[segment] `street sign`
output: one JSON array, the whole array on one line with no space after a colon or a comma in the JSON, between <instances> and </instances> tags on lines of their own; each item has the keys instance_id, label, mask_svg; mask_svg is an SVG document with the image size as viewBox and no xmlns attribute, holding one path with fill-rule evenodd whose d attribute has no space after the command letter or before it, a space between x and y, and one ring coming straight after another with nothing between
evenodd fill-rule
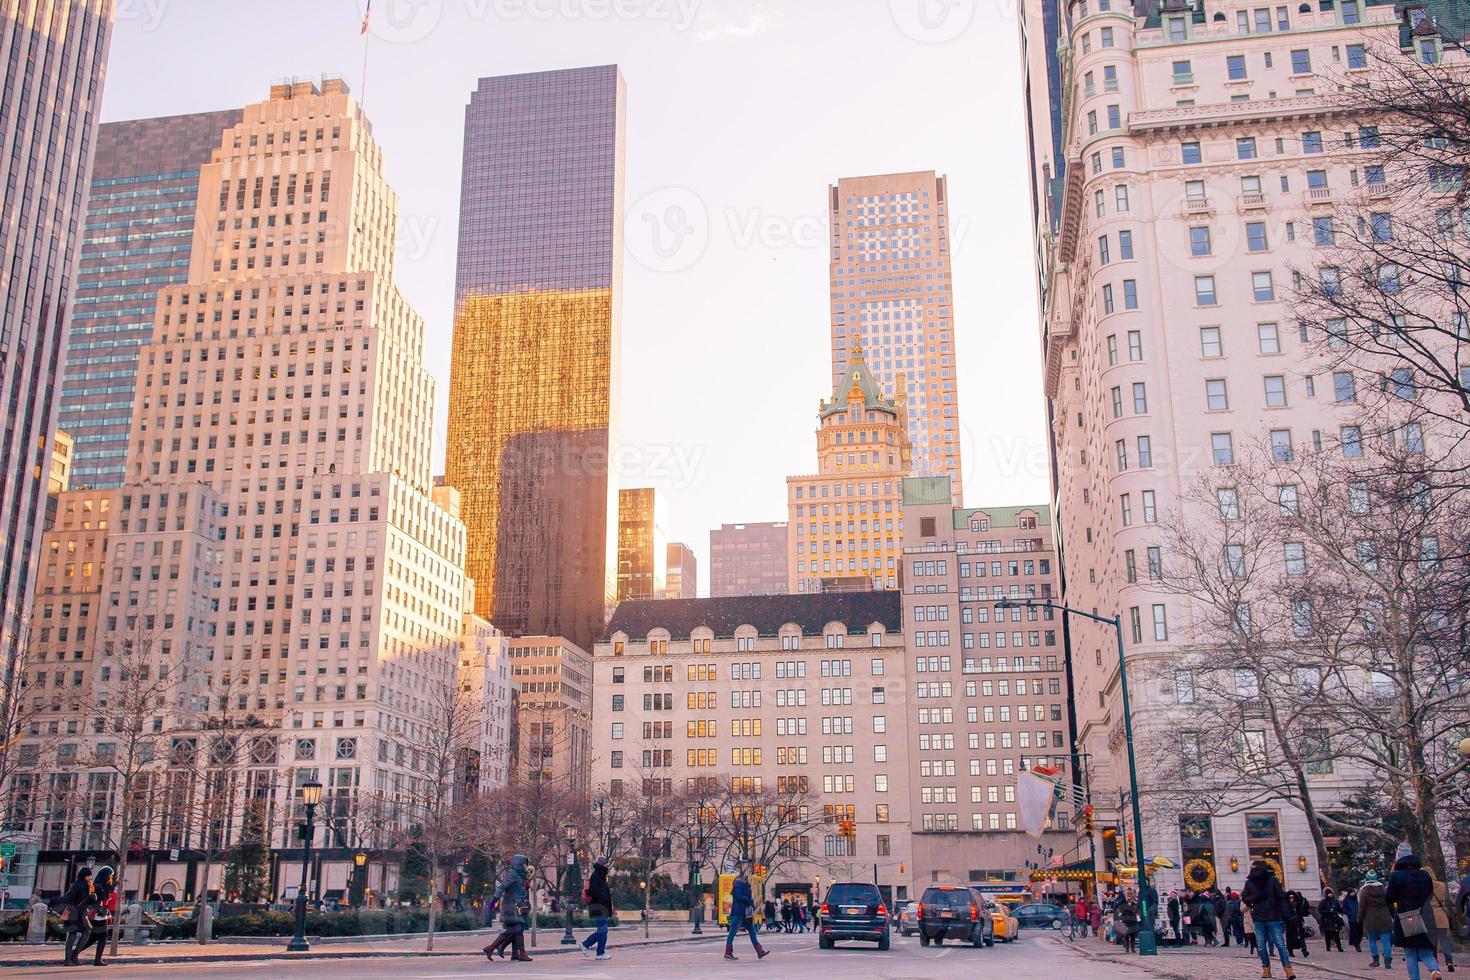
<instances>
[{"instance_id":1,"label":"street sign","mask_svg":"<svg viewBox=\"0 0 1470 980\"><path fill-rule=\"evenodd\" d=\"M0 858L9 859L14 857L17 852L17 845L13 842L4 842L0 844Z\"/></svg>"}]
</instances>

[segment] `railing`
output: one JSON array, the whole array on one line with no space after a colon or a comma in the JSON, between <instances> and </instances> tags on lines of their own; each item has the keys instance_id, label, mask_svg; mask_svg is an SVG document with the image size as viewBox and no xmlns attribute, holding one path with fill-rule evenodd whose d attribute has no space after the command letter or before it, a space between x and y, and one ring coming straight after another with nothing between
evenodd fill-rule
<instances>
[{"instance_id":1,"label":"railing","mask_svg":"<svg viewBox=\"0 0 1470 980\"><path fill-rule=\"evenodd\" d=\"M1207 197L1186 197L1181 204L1181 211L1185 216L1210 213L1214 210Z\"/></svg>"},{"instance_id":2,"label":"railing","mask_svg":"<svg viewBox=\"0 0 1470 980\"><path fill-rule=\"evenodd\" d=\"M1237 202L1239 210L1250 210L1263 209L1267 207L1267 202L1264 194L1259 192L1253 193L1243 193L1238 196Z\"/></svg>"},{"instance_id":3,"label":"railing","mask_svg":"<svg viewBox=\"0 0 1470 980\"><path fill-rule=\"evenodd\" d=\"M1334 192L1332 187L1317 187L1308 189L1305 196L1306 203L1309 205L1322 204L1330 204L1334 199Z\"/></svg>"}]
</instances>

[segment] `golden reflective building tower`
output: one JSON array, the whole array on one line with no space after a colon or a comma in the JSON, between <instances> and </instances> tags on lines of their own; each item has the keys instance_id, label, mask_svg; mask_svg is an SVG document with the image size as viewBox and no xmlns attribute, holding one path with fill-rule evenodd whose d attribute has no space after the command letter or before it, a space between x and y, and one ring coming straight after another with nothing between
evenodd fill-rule
<instances>
[{"instance_id":1,"label":"golden reflective building tower","mask_svg":"<svg viewBox=\"0 0 1470 980\"><path fill-rule=\"evenodd\" d=\"M467 108L445 481L459 489L468 533L467 571L477 581L477 611L509 634L563 636L587 650L600 637L606 608L615 597L616 489L609 472L616 440L619 372L625 88L616 65L482 79Z\"/></svg>"}]
</instances>

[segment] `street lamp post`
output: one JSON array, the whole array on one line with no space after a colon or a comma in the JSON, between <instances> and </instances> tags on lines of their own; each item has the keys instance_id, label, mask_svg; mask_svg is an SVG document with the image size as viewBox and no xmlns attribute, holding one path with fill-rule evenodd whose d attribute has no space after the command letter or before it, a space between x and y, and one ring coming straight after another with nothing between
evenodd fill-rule
<instances>
[{"instance_id":1,"label":"street lamp post","mask_svg":"<svg viewBox=\"0 0 1470 980\"><path fill-rule=\"evenodd\" d=\"M570 822L565 826L567 850L562 882L562 892L565 916L565 931L560 945L574 945L577 941L573 932L573 898L569 893L573 883L572 872L577 860L576 850L577 826Z\"/></svg>"},{"instance_id":2,"label":"street lamp post","mask_svg":"<svg viewBox=\"0 0 1470 980\"><path fill-rule=\"evenodd\" d=\"M295 934L286 948L288 952L307 952L311 948L305 937L305 930L311 849L315 831L314 818L315 810L320 801L323 785L313 778L302 784L302 800L305 810L305 820L297 829L303 844L303 854L301 880L295 904Z\"/></svg>"},{"instance_id":3,"label":"street lamp post","mask_svg":"<svg viewBox=\"0 0 1470 980\"><path fill-rule=\"evenodd\" d=\"M355 904L359 907L365 902L366 890L366 864L368 856L365 852L359 851L354 856L356 889Z\"/></svg>"},{"instance_id":4,"label":"street lamp post","mask_svg":"<svg viewBox=\"0 0 1470 980\"><path fill-rule=\"evenodd\" d=\"M1133 818L1138 872L1139 894L1142 910L1142 929L1139 939L1139 956L1149 956L1158 954L1154 920L1156 910L1143 898L1150 885L1143 839L1139 788L1121 614L1110 618L1044 600L1028 598L1018 602L1004 597L996 603L996 609L1025 608L1044 608L1078 616L1113 627L1116 639L1130 783L1133 803Z\"/></svg>"}]
</instances>

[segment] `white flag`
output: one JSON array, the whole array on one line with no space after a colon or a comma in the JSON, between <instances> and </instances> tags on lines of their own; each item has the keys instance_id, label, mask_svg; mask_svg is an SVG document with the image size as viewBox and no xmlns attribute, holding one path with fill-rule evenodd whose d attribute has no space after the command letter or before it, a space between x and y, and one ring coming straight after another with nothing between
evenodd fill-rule
<instances>
[{"instance_id":1,"label":"white flag","mask_svg":"<svg viewBox=\"0 0 1470 980\"><path fill-rule=\"evenodd\" d=\"M1042 835L1055 793L1056 784L1040 774L1027 770L1020 773L1017 778L1017 799L1021 825L1028 835L1038 838Z\"/></svg>"}]
</instances>

